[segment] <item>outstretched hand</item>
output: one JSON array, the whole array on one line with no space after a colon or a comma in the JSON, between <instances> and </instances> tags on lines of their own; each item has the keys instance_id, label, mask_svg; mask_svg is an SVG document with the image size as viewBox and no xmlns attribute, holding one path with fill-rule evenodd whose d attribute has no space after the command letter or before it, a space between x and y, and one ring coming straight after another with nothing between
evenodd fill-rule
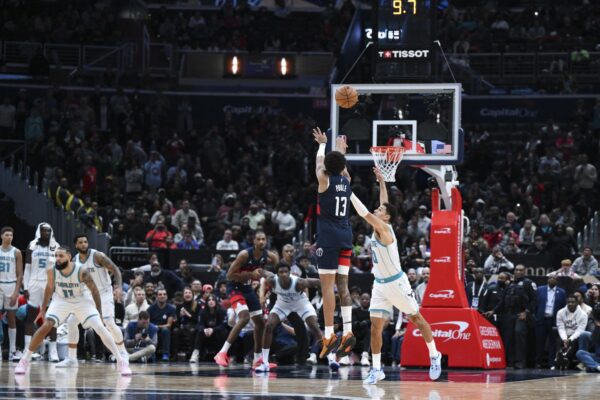
<instances>
[{"instance_id":1,"label":"outstretched hand","mask_svg":"<svg viewBox=\"0 0 600 400\"><path fill-rule=\"evenodd\" d=\"M336 144L335 149L343 154L346 154L347 147L348 147L345 135L338 135L336 139Z\"/></svg>"},{"instance_id":2,"label":"outstretched hand","mask_svg":"<svg viewBox=\"0 0 600 400\"><path fill-rule=\"evenodd\" d=\"M379 183L384 182L385 182L385 178L384 178L382 173L380 169L376 167L373 167L373 171L375 175L377 180Z\"/></svg>"},{"instance_id":3,"label":"outstretched hand","mask_svg":"<svg viewBox=\"0 0 600 400\"><path fill-rule=\"evenodd\" d=\"M325 143L327 143L327 136L321 131L319 127L317 127L313 129L313 137L314 137L316 142L320 144Z\"/></svg>"}]
</instances>

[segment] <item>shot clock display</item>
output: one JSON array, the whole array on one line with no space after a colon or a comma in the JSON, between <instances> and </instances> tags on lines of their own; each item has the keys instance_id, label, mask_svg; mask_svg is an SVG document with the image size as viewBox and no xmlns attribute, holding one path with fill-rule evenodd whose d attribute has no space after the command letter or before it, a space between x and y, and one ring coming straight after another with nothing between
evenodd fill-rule
<instances>
[{"instance_id":1,"label":"shot clock display","mask_svg":"<svg viewBox=\"0 0 600 400\"><path fill-rule=\"evenodd\" d=\"M434 59L433 54L433 37L435 20L434 15L437 0L374 0L374 7L376 26L377 37L373 37L376 44L375 53L375 65L376 77L384 82L386 78L394 80L401 78L416 78L431 75L431 63Z\"/></svg>"}]
</instances>

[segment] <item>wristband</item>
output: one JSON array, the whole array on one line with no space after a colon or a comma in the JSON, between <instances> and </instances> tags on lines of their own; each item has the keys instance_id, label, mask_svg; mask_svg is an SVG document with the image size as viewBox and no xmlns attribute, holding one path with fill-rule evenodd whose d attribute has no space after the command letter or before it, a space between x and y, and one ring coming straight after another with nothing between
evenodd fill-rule
<instances>
[{"instance_id":1,"label":"wristband","mask_svg":"<svg viewBox=\"0 0 600 400\"><path fill-rule=\"evenodd\" d=\"M325 156L326 143L321 143L320 142L319 147L317 154L317 157L321 156Z\"/></svg>"}]
</instances>

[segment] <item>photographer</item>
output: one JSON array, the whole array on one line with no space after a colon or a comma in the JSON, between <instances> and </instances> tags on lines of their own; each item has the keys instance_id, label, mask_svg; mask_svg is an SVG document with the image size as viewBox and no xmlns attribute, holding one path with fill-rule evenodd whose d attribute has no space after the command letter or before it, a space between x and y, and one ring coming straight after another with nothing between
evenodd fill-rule
<instances>
[{"instance_id":1,"label":"photographer","mask_svg":"<svg viewBox=\"0 0 600 400\"><path fill-rule=\"evenodd\" d=\"M170 248L173 243L173 235L167 228L165 222L165 217L161 215L158 218L155 227L146 234L145 239L147 243L149 248Z\"/></svg>"},{"instance_id":2,"label":"photographer","mask_svg":"<svg viewBox=\"0 0 600 400\"><path fill-rule=\"evenodd\" d=\"M484 272L486 276L495 275L501 272L512 272L514 269L514 265L512 262L505 258L499 246L495 246L493 249L491 254L489 255L484 264Z\"/></svg>"},{"instance_id":3,"label":"photographer","mask_svg":"<svg viewBox=\"0 0 600 400\"><path fill-rule=\"evenodd\" d=\"M158 329L155 324L150 323L150 317L147 311L140 311L137 321L131 321L128 325L125 333L125 346L130 354L129 359L131 361L141 360L145 362L146 358L153 356L156 350L157 344L157 335Z\"/></svg>"},{"instance_id":4,"label":"photographer","mask_svg":"<svg viewBox=\"0 0 600 400\"><path fill-rule=\"evenodd\" d=\"M588 372L600 372L600 306L597 305L592 312L592 316L594 323L594 328L592 332L584 332L580 335L578 340L579 344L579 349L576 354L577 359L584 364ZM594 347L595 352L591 353L590 344Z\"/></svg>"}]
</instances>

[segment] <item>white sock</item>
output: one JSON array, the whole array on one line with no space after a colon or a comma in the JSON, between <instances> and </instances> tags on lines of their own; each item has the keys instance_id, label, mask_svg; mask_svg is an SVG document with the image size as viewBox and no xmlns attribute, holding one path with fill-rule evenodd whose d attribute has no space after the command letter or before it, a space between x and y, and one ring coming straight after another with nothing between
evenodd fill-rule
<instances>
[{"instance_id":1,"label":"white sock","mask_svg":"<svg viewBox=\"0 0 600 400\"><path fill-rule=\"evenodd\" d=\"M330 364L332 362L337 362L337 359L335 354L333 353L329 353L327 356L327 358Z\"/></svg>"},{"instance_id":2,"label":"white sock","mask_svg":"<svg viewBox=\"0 0 600 400\"><path fill-rule=\"evenodd\" d=\"M50 341L48 347L49 345L49 351L50 353L58 351L57 350L57 343L54 341Z\"/></svg>"},{"instance_id":3,"label":"white sock","mask_svg":"<svg viewBox=\"0 0 600 400\"><path fill-rule=\"evenodd\" d=\"M10 328L8 329L9 337L9 349L10 353L12 353L16 351L16 332L17 332L16 328Z\"/></svg>"},{"instance_id":4,"label":"white sock","mask_svg":"<svg viewBox=\"0 0 600 400\"><path fill-rule=\"evenodd\" d=\"M26 360L31 361L32 355L33 353L28 349L26 349L23 355L23 358L28 359Z\"/></svg>"},{"instance_id":5,"label":"white sock","mask_svg":"<svg viewBox=\"0 0 600 400\"><path fill-rule=\"evenodd\" d=\"M427 348L428 348L430 357L437 357L439 353L438 352L436 348L435 341L433 340L430 342L426 342Z\"/></svg>"},{"instance_id":6,"label":"white sock","mask_svg":"<svg viewBox=\"0 0 600 400\"><path fill-rule=\"evenodd\" d=\"M227 341L226 340L221 350L219 351L222 352L227 353L231 346L231 345L232 344Z\"/></svg>"},{"instance_id":7,"label":"white sock","mask_svg":"<svg viewBox=\"0 0 600 400\"><path fill-rule=\"evenodd\" d=\"M342 306L341 309L342 318L343 322L343 334L345 335L350 332L352 332L352 306Z\"/></svg>"},{"instance_id":8,"label":"white sock","mask_svg":"<svg viewBox=\"0 0 600 400\"><path fill-rule=\"evenodd\" d=\"M264 364L268 364L269 362L269 356L270 348L263 348L262 351L263 362Z\"/></svg>"},{"instance_id":9,"label":"white sock","mask_svg":"<svg viewBox=\"0 0 600 400\"><path fill-rule=\"evenodd\" d=\"M325 328L324 337L328 339L329 338L334 334L333 326L325 326Z\"/></svg>"},{"instance_id":10,"label":"white sock","mask_svg":"<svg viewBox=\"0 0 600 400\"><path fill-rule=\"evenodd\" d=\"M372 356L372 361L374 370L375 369L381 369L381 353L377 354L373 353Z\"/></svg>"},{"instance_id":11,"label":"white sock","mask_svg":"<svg viewBox=\"0 0 600 400\"><path fill-rule=\"evenodd\" d=\"M254 361L260 360L258 359L261 358L262 354L260 352L256 353L255 351L254 356Z\"/></svg>"},{"instance_id":12,"label":"white sock","mask_svg":"<svg viewBox=\"0 0 600 400\"><path fill-rule=\"evenodd\" d=\"M68 347L68 358L70 359L77 360L77 347L73 348L72 347Z\"/></svg>"},{"instance_id":13,"label":"white sock","mask_svg":"<svg viewBox=\"0 0 600 400\"><path fill-rule=\"evenodd\" d=\"M24 335L24 349L27 350L28 350L30 345L32 336L30 335Z\"/></svg>"}]
</instances>

